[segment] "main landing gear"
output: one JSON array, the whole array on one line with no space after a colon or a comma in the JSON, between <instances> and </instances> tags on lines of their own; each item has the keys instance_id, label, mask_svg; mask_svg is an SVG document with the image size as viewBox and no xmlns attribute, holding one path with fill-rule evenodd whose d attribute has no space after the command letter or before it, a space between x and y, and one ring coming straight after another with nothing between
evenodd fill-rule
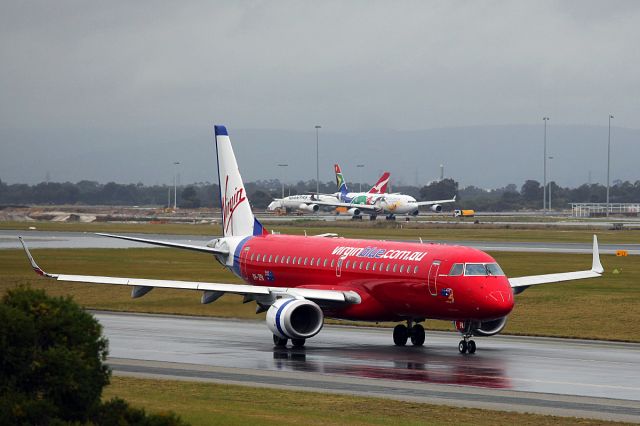
<instances>
[{"instance_id":1,"label":"main landing gear","mask_svg":"<svg viewBox=\"0 0 640 426\"><path fill-rule=\"evenodd\" d=\"M385 216L386 220L396 221L394 220L396 220L396 216L393 214L389 214Z\"/></svg>"},{"instance_id":2,"label":"main landing gear","mask_svg":"<svg viewBox=\"0 0 640 426\"><path fill-rule=\"evenodd\" d=\"M476 351L476 345L475 341L470 339L470 336L465 335L463 339L459 343L458 348L460 353L463 354L468 353L473 355Z\"/></svg>"},{"instance_id":3,"label":"main landing gear","mask_svg":"<svg viewBox=\"0 0 640 426\"><path fill-rule=\"evenodd\" d=\"M273 337L274 346L279 347L286 347L287 344L289 339L279 337L274 334ZM292 346L295 348L300 348L304 346L306 341L306 339L291 339Z\"/></svg>"},{"instance_id":4,"label":"main landing gear","mask_svg":"<svg viewBox=\"0 0 640 426\"><path fill-rule=\"evenodd\" d=\"M401 324L394 327L393 334L393 338L395 346L405 346L408 340L410 339L413 346L422 346L425 341L425 332L423 326L419 324L413 325L413 320L408 320L407 325Z\"/></svg>"}]
</instances>

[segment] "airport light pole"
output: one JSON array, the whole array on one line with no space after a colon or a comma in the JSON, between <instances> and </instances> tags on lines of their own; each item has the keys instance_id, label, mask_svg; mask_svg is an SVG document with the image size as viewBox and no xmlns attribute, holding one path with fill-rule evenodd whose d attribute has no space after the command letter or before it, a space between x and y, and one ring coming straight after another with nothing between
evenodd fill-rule
<instances>
[{"instance_id":1,"label":"airport light pole","mask_svg":"<svg viewBox=\"0 0 640 426\"><path fill-rule=\"evenodd\" d=\"M363 164L358 164L356 167L360 169L359 178L360 182L359 187L359 192L362 192L362 169L366 166Z\"/></svg>"},{"instance_id":2,"label":"airport light pole","mask_svg":"<svg viewBox=\"0 0 640 426\"><path fill-rule=\"evenodd\" d=\"M543 212L547 211L546 210L546 199L547 177L547 122L549 119L549 117L543 117L544 127L544 137L543 160Z\"/></svg>"},{"instance_id":3,"label":"airport light pole","mask_svg":"<svg viewBox=\"0 0 640 426\"><path fill-rule=\"evenodd\" d=\"M316 178L316 195L319 195L319 129L322 127L319 125L315 125L316 135L316 173L317 171Z\"/></svg>"},{"instance_id":4,"label":"airport light pole","mask_svg":"<svg viewBox=\"0 0 640 426\"><path fill-rule=\"evenodd\" d=\"M180 165L180 162L173 162L174 167L175 165L174 178L174 212L177 208L177 175L178 165Z\"/></svg>"},{"instance_id":5,"label":"airport light pole","mask_svg":"<svg viewBox=\"0 0 640 426\"><path fill-rule=\"evenodd\" d=\"M551 211L551 207L552 189L551 170L551 164L553 163L550 161L554 159L553 155L548 157L549 163L549 192L548 190L549 195L548 202L548 207L550 213Z\"/></svg>"},{"instance_id":6,"label":"airport light pole","mask_svg":"<svg viewBox=\"0 0 640 426\"><path fill-rule=\"evenodd\" d=\"M608 140L607 163L607 182L606 201L606 205L607 211L606 216L609 217L610 205L610 197L609 199L610 191L610 159L611 137L611 120L615 117L611 114L609 114L608 127Z\"/></svg>"},{"instance_id":7,"label":"airport light pole","mask_svg":"<svg viewBox=\"0 0 640 426\"><path fill-rule=\"evenodd\" d=\"M288 167L288 164L278 164L278 166L282 168L283 171L282 176L282 198L286 197L285 196L285 169L286 171L285 167Z\"/></svg>"}]
</instances>

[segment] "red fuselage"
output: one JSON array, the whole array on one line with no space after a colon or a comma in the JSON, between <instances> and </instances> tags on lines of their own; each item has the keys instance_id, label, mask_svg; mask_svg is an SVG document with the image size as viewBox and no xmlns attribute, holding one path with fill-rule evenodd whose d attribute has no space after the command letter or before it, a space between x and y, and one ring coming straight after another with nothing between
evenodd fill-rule
<instances>
[{"instance_id":1,"label":"red fuselage","mask_svg":"<svg viewBox=\"0 0 640 426\"><path fill-rule=\"evenodd\" d=\"M363 302L345 307L324 309L328 316L345 319L375 321L394 321L406 319L485 320L505 317L513 308L513 294L507 278L500 273L470 276L481 265L495 265L496 261L486 253L469 247L384 241L280 235L264 235L246 238L235 250L233 271L249 284L275 287L291 287L353 291L360 295ZM468 265L469 275L460 269L460 264Z\"/></svg>"}]
</instances>

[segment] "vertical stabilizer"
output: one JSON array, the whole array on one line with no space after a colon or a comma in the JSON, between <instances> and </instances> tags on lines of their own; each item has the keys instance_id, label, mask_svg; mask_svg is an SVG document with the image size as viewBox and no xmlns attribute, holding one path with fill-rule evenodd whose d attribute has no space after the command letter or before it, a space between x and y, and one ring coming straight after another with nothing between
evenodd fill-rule
<instances>
[{"instance_id":1,"label":"vertical stabilizer","mask_svg":"<svg viewBox=\"0 0 640 426\"><path fill-rule=\"evenodd\" d=\"M343 197L347 195L349 191L347 187L346 183L343 177L340 166L336 163L334 166L336 181L338 191L341 195Z\"/></svg>"},{"instance_id":2,"label":"vertical stabilizer","mask_svg":"<svg viewBox=\"0 0 640 426\"><path fill-rule=\"evenodd\" d=\"M214 129L218 168L221 207L222 212L223 237L261 235L267 233L266 229L255 219L250 206L226 127L215 125Z\"/></svg>"},{"instance_id":3,"label":"vertical stabilizer","mask_svg":"<svg viewBox=\"0 0 640 426\"><path fill-rule=\"evenodd\" d=\"M368 193L375 194L384 194L387 192L387 188L390 176L390 172L384 172L377 182L368 192Z\"/></svg>"}]
</instances>

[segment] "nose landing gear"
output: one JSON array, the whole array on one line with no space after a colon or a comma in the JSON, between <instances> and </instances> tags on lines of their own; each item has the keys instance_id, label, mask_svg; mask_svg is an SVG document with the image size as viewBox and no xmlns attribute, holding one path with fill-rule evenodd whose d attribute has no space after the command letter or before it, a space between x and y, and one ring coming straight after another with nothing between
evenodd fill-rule
<instances>
[{"instance_id":1,"label":"nose landing gear","mask_svg":"<svg viewBox=\"0 0 640 426\"><path fill-rule=\"evenodd\" d=\"M463 354L468 353L473 355L476 351L476 345L475 341L470 339L470 336L465 335L463 339L459 343L458 348L460 353Z\"/></svg>"}]
</instances>

